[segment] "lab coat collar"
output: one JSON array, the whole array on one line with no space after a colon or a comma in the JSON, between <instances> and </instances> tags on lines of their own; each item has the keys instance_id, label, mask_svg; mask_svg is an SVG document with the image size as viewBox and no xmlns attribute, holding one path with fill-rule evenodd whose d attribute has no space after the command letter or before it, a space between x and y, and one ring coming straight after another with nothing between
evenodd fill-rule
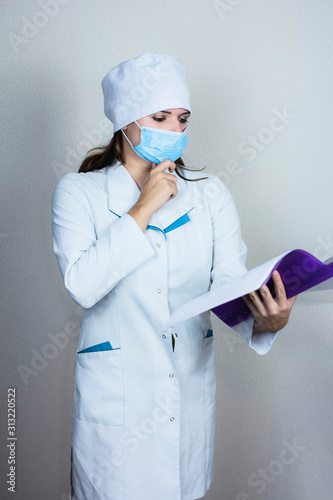
<instances>
[{"instance_id":1,"label":"lab coat collar","mask_svg":"<svg viewBox=\"0 0 333 500\"><path fill-rule=\"evenodd\" d=\"M136 203L140 195L140 191L136 183L126 168L118 162L107 169L107 185L109 210L120 217L127 213L132 206ZM177 177L177 186L178 192L177 196L166 203L151 217L149 224L164 230L174 222L188 212L195 206L191 197L185 180L181 179L175 172L171 173Z\"/></svg>"}]
</instances>

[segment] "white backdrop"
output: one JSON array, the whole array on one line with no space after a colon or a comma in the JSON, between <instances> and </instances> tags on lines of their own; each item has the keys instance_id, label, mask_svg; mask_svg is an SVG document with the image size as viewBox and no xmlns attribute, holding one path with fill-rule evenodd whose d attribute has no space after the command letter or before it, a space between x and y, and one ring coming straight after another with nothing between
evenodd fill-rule
<instances>
[{"instance_id":1,"label":"white backdrop","mask_svg":"<svg viewBox=\"0 0 333 500\"><path fill-rule=\"evenodd\" d=\"M289 249L302 248L324 260L333 254L332 160L333 156L333 73L333 1L321 0L173 0L165 1L47 0L17 1L3 0L1 43L6 54L1 73L2 126L1 211L0 243L1 247L1 470L9 474L6 405L8 387L16 387L16 499L68 500L68 485L74 356L79 332L80 312L65 291L52 249L50 217L52 191L60 176L76 169L89 148L109 141L113 130L104 117L100 82L108 70L119 62L149 51L172 53L187 66L192 102L189 143L184 157L188 164L219 176L232 192L239 211L250 268ZM217 417L214 482L205 500L331 500L333 496L332 341L332 304L308 306L297 303L288 326L280 333L267 356L258 356L231 330L214 318L217 379ZM3 475L0 480L0 499L12 498Z\"/></svg>"}]
</instances>

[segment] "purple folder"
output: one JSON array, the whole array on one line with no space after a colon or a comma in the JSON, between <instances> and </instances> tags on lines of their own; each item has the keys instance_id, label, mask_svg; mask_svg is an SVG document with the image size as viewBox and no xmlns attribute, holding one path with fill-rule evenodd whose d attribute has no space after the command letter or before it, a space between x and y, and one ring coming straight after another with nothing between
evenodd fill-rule
<instances>
[{"instance_id":1,"label":"purple folder","mask_svg":"<svg viewBox=\"0 0 333 500\"><path fill-rule=\"evenodd\" d=\"M163 331L198 314L210 310L218 317L231 328L253 316L242 297L266 284L274 295L274 286L271 276L275 269L280 273L288 298L295 296L333 277L333 262L325 264L306 251L297 249L282 254L239 277L194 299L183 305L172 314L164 326Z\"/></svg>"},{"instance_id":2,"label":"purple folder","mask_svg":"<svg viewBox=\"0 0 333 500\"><path fill-rule=\"evenodd\" d=\"M274 297L274 285L271 277L275 268L280 274L285 287L287 298L290 298L303 292L328 279L333 277L333 261L329 264L325 264L309 253L303 250L293 250L279 260L274 266L269 275L260 285L267 284ZM232 327L252 317L252 314L242 298L240 297L218 306L211 309L213 313L229 326Z\"/></svg>"}]
</instances>

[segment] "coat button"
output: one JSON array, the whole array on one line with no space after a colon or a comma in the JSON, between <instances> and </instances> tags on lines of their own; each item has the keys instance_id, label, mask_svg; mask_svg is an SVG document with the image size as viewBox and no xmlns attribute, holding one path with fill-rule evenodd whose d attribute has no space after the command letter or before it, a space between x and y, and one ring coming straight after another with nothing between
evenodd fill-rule
<instances>
[{"instance_id":1,"label":"coat button","mask_svg":"<svg viewBox=\"0 0 333 500\"><path fill-rule=\"evenodd\" d=\"M174 421L175 420L173 416L172 418L171 416L170 421Z\"/></svg>"},{"instance_id":2,"label":"coat button","mask_svg":"<svg viewBox=\"0 0 333 500\"><path fill-rule=\"evenodd\" d=\"M166 337L166 335L164 334L162 334L162 338L165 339Z\"/></svg>"},{"instance_id":3,"label":"coat button","mask_svg":"<svg viewBox=\"0 0 333 500\"><path fill-rule=\"evenodd\" d=\"M157 243L156 246L159 247L161 246L160 243Z\"/></svg>"},{"instance_id":4,"label":"coat button","mask_svg":"<svg viewBox=\"0 0 333 500\"><path fill-rule=\"evenodd\" d=\"M172 378L174 377L174 374L169 374L169 377Z\"/></svg>"},{"instance_id":5,"label":"coat button","mask_svg":"<svg viewBox=\"0 0 333 500\"><path fill-rule=\"evenodd\" d=\"M157 292L158 293L160 294L162 291L161 289L158 289Z\"/></svg>"}]
</instances>

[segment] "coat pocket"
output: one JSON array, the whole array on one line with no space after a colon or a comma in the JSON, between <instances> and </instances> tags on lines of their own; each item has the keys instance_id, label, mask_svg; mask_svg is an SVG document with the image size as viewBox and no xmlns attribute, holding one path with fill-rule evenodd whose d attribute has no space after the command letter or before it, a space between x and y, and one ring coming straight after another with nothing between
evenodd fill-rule
<instances>
[{"instance_id":1,"label":"coat pocket","mask_svg":"<svg viewBox=\"0 0 333 500\"><path fill-rule=\"evenodd\" d=\"M203 339L202 350L202 360L204 379L204 385L205 401L208 407L215 401L216 384L215 373L214 350L213 341L214 339L213 332L210 328Z\"/></svg>"},{"instance_id":2,"label":"coat pocket","mask_svg":"<svg viewBox=\"0 0 333 500\"><path fill-rule=\"evenodd\" d=\"M78 419L103 424L116 425L123 426L123 404L124 400L123 375L121 349L108 350L93 352L77 353L76 358L74 380L74 403L73 416Z\"/></svg>"},{"instance_id":3,"label":"coat pocket","mask_svg":"<svg viewBox=\"0 0 333 500\"><path fill-rule=\"evenodd\" d=\"M205 337L206 338L214 337L213 336L213 331L212 329L208 329L206 334Z\"/></svg>"},{"instance_id":4,"label":"coat pocket","mask_svg":"<svg viewBox=\"0 0 333 500\"><path fill-rule=\"evenodd\" d=\"M114 349L109 341L105 341L107 342L100 343L95 345L93 345L78 352L76 353L79 354L91 352L97 352L101 351L112 350ZM115 349L120 349L118 348L117 348Z\"/></svg>"}]
</instances>

